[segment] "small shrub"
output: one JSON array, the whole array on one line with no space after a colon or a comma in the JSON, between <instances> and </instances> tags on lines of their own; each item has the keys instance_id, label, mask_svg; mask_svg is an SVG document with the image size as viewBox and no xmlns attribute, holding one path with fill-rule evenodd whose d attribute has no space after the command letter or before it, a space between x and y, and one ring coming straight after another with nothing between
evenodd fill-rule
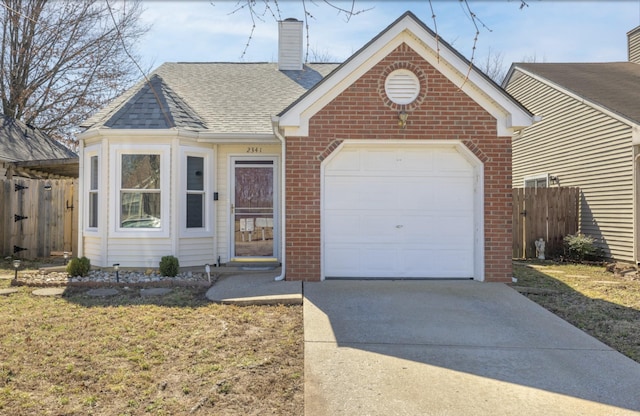
<instances>
[{"instance_id":1,"label":"small shrub","mask_svg":"<svg viewBox=\"0 0 640 416\"><path fill-rule=\"evenodd\" d=\"M569 258L574 260L581 261L586 259L595 257L598 252L594 238L583 234L576 234L574 235L569 235L565 236L564 241L566 252Z\"/></svg>"},{"instance_id":2,"label":"small shrub","mask_svg":"<svg viewBox=\"0 0 640 416\"><path fill-rule=\"evenodd\" d=\"M170 277L174 277L178 274L179 270L179 263L178 259L174 256L168 255L170 256L162 256L159 266L160 275Z\"/></svg>"},{"instance_id":3,"label":"small shrub","mask_svg":"<svg viewBox=\"0 0 640 416\"><path fill-rule=\"evenodd\" d=\"M91 266L90 261L87 257L83 257L79 258L75 258L71 259L67 265L66 271L69 275L73 277L80 276L85 276L89 273Z\"/></svg>"}]
</instances>

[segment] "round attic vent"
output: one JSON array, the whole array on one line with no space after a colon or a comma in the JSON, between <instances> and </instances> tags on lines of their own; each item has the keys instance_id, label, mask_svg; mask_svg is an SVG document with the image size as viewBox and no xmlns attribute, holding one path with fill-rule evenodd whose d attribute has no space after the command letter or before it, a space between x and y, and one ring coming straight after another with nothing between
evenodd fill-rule
<instances>
[{"instance_id":1,"label":"round attic vent","mask_svg":"<svg viewBox=\"0 0 640 416\"><path fill-rule=\"evenodd\" d=\"M412 71L405 69L399 69L390 73L385 80L385 91L388 98L394 103L400 105L406 105L411 103L418 97L420 90L420 85L418 77Z\"/></svg>"}]
</instances>

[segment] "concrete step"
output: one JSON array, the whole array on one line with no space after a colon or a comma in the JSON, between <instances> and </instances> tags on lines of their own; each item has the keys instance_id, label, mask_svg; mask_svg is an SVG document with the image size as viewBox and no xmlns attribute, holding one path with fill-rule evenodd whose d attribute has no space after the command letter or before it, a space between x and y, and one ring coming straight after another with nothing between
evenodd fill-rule
<instances>
[{"instance_id":1,"label":"concrete step","mask_svg":"<svg viewBox=\"0 0 640 416\"><path fill-rule=\"evenodd\" d=\"M221 267L215 269L222 269L222 268L239 270L246 271L265 271L274 270L280 267L281 263L277 259L259 260L250 259L246 260L233 260L226 263Z\"/></svg>"}]
</instances>

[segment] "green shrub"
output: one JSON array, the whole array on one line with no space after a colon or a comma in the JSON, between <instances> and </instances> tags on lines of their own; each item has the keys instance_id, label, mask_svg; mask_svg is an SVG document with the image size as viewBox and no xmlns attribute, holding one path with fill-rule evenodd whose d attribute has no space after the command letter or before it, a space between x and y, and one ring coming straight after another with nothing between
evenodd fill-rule
<instances>
[{"instance_id":1,"label":"green shrub","mask_svg":"<svg viewBox=\"0 0 640 416\"><path fill-rule=\"evenodd\" d=\"M595 257L598 251L595 245L595 238L581 234L576 234L574 235L568 235L564 237L564 242L567 255L570 259L581 261L590 258Z\"/></svg>"},{"instance_id":2,"label":"green shrub","mask_svg":"<svg viewBox=\"0 0 640 416\"><path fill-rule=\"evenodd\" d=\"M170 256L162 256L159 266L159 270L162 276L174 277L178 274L179 270L179 263L178 259L174 256L168 255Z\"/></svg>"},{"instance_id":3,"label":"green shrub","mask_svg":"<svg viewBox=\"0 0 640 416\"><path fill-rule=\"evenodd\" d=\"M83 257L79 258L74 258L69 261L66 270L70 277L82 276L86 276L89 272L91 267L90 261L87 257Z\"/></svg>"}]
</instances>

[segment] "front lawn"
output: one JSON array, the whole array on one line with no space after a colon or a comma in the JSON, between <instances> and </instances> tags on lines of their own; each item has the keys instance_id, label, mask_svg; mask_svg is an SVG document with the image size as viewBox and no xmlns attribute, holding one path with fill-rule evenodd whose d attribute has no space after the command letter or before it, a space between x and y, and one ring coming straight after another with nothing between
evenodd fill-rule
<instances>
[{"instance_id":1,"label":"front lawn","mask_svg":"<svg viewBox=\"0 0 640 416\"><path fill-rule=\"evenodd\" d=\"M35 297L30 287L19 287L17 293L0 297L0 415L211 415L239 414L290 415L303 414L303 335L301 307L238 307L213 304L204 298L204 289L177 287L170 294L159 298L140 297L139 290L121 291L121 295L109 298L92 298L86 295L86 289L68 289L63 297ZM10 288L10 280L2 279L0 289Z\"/></svg>"},{"instance_id":2,"label":"front lawn","mask_svg":"<svg viewBox=\"0 0 640 416\"><path fill-rule=\"evenodd\" d=\"M607 271L604 266L546 262L518 262L514 263L514 275L518 280L513 286L532 300L579 328L608 345L640 363L640 280L632 274L625 276L617 276Z\"/></svg>"}]
</instances>

